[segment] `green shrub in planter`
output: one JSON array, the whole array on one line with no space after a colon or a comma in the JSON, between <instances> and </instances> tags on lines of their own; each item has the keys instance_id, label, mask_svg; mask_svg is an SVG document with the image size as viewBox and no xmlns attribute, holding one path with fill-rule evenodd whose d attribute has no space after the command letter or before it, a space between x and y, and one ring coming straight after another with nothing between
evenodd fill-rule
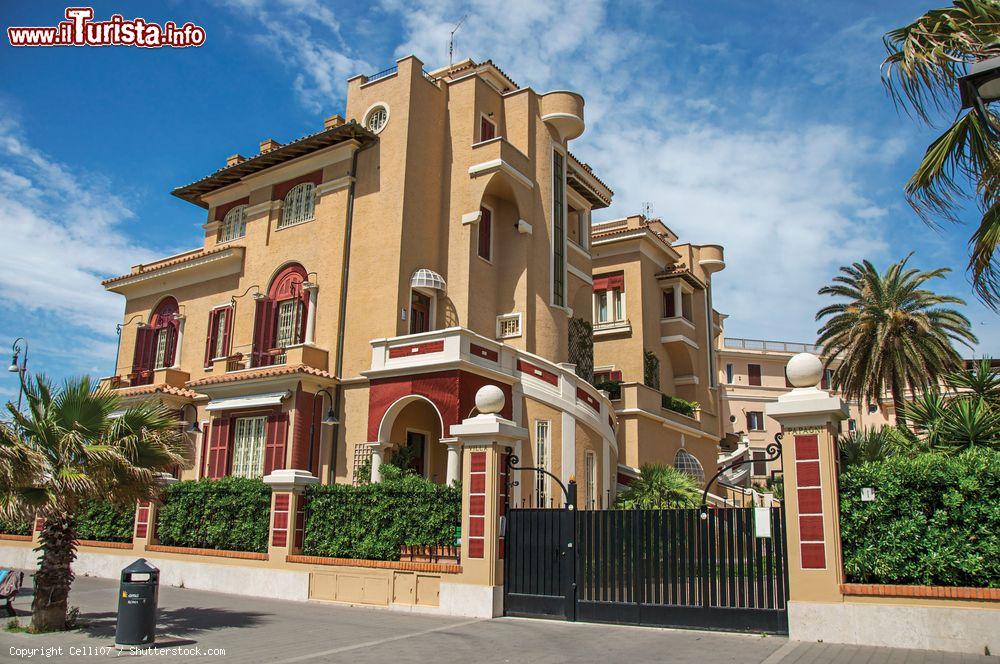
<instances>
[{"instance_id":1,"label":"green shrub in planter","mask_svg":"<svg viewBox=\"0 0 1000 664\"><path fill-rule=\"evenodd\" d=\"M461 490L456 486L448 487L431 482L411 472L384 464L381 468L382 482L355 486L343 484L308 487L306 494L307 514L303 552L307 555L379 560L398 560L400 545L450 545L455 543L455 529L461 519Z\"/></svg>"},{"instance_id":2,"label":"green shrub in planter","mask_svg":"<svg viewBox=\"0 0 1000 664\"><path fill-rule=\"evenodd\" d=\"M134 504L127 508L119 507L105 501L90 501L81 506L76 516L76 522L77 538L85 540L91 540L121 542L128 542L132 541L135 512Z\"/></svg>"},{"instance_id":3,"label":"green shrub in planter","mask_svg":"<svg viewBox=\"0 0 1000 664\"><path fill-rule=\"evenodd\" d=\"M159 510L157 521L157 535L162 545L265 553L267 548L270 515L271 489L262 480L227 477L215 480L211 479L177 482L166 488L164 494L164 503Z\"/></svg>"},{"instance_id":4,"label":"green shrub in planter","mask_svg":"<svg viewBox=\"0 0 1000 664\"><path fill-rule=\"evenodd\" d=\"M913 457L897 456L849 467L840 475L841 530L845 573L850 582L987 587L1000 587L1000 452L984 448L973 448L954 457L928 453ZM873 502L862 502L860 494L863 487L873 488L877 495Z\"/></svg>"},{"instance_id":5,"label":"green shrub in planter","mask_svg":"<svg viewBox=\"0 0 1000 664\"><path fill-rule=\"evenodd\" d=\"M32 535L32 524L30 519L21 519L9 520L0 518L0 533L14 535Z\"/></svg>"}]
</instances>

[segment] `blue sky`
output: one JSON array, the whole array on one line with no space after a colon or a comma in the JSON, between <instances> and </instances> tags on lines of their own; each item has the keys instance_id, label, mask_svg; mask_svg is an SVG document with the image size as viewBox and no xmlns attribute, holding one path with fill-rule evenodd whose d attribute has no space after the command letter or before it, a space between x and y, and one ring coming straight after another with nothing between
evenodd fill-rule
<instances>
[{"instance_id":1,"label":"blue sky","mask_svg":"<svg viewBox=\"0 0 1000 664\"><path fill-rule=\"evenodd\" d=\"M645 203L686 241L725 244L729 267L716 277L715 307L727 314L728 336L812 341L818 290L843 265L866 256L882 266L911 252L917 267L950 266L955 272L936 288L965 298L981 352L1000 356L1000 320L974 300L965 275L967 226L931 230L914 217L900 191L933 133L896 112L880 86L881 35L929 8L929 2L647 2L411 2L380 0L366 4L304 0L139 3L93 2L98 20L115 13L161 23L193 21L207 29L206 45L191 49L82 48L16 49L0 44L0 316L0 349L22 334L31 341L31 369L57 375L110 373L123 301L99 288L99 279L126 272L132 264L200 245L204 211L171 197L168 191L219 168L230 153L253 154L260 139L289 140L318 129L324 116L343 111L345 80L356 73L372 73L413 52L431 68L446 64L448 32L462 14L469 14L456 39L456 57L492 58L522 86L580 91L586 97L587 133L571 147L616 190L616 203L596 220L639 211ZM37 1L0 4L1 25L55 25L66 4ZM17 391L13 379L0 378L0 399Z\"/></svg>"}]
</instances>

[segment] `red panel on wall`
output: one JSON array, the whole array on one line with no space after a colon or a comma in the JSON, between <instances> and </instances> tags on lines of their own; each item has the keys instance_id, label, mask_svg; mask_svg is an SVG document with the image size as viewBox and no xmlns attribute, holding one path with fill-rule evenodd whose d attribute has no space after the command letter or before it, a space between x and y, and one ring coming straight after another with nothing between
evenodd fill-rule
<instances>
[{"instance_id":1,"label":"red panel on wall","mask_svg":"<svg viewBox=\"0 0 1000 664\"><path fill-rule=\"evenodd\" d=\"M426 354L440 352L444 351L444 340L423 343L392 347L389 350L389 358L396 358Z\"/></svg>"},{"instance_id":2,"label":"red panel on wall","mask_svg":"<svg viewBox=\"0 0 1000 664\"><path fill-rule=\"evenodd\" d=\"M240 205L244 205L249 203L249 197L246 197L217 206L215 210L215 220L222 221L227 213L233 208Z\"/></svg>"},{"instance_id":3,"label":"red panel on wall","mask_svg":"<svg viewBox=\"0 0 1000 664\"><path fill-rule=\"evenodd\" d=\"M470 514L477 515L485 515L485 495L472 495L470 498Z\"/></svg>"},{"instance_id":4,"label":"red panel on wall","mask_svg":"<svg viewBox=\"0 0 1000 664\"><path fill-rule=\"evenodd\" d=\"M471 472L476 473L486 472L486 453L478 452L471 455Z\"/></svg>"},{"instance_id":5,"label":"red panel on wall","mask_svg":"<svg viewBox=\"0 0 1000 664\"><path fill-rule=\"evenodd\" d=\"M470 350L471 354L487 359L493 362L497 362L499 358L499 354L495 351L476 344L470 344Z\"/></svg>"},{"instance_id":6,"label":"red panel on wall","mask_svg":"<svg viewBox=\"0 0 1000 664\"><path fill-rule=\"evenodd\" d=\"M819 460L818 441L817 435L797 435L794 440L795 450L795 457L797 461L808 460Z\"/></svg>"},{"instance_id":7,"label":"red panel on wall","mask_svg":"<svg viewBox=\"0 0 1000 664\"><path fill-rule=\"evenodd\" d=\"M577 394L577 398L583 401L595 411L599 412L599 402L582 387L577 387L576 394Z\"/></svg>"},{"instance_id":8,"label":"red panel on wall","mask_svg":"<svg viewBox=\"0 0 1000 664\"><path fill-rule=\"evenodd\" d=\"M799 514L822 514L822 508L821 490L817 488L810 488L808 489L798 489Z\"/></svg>"},{"instance_id":9,"label":"red panel on wall","mask_svg":"<svg viewBox=\"0 0 1000 664\"><path fill-rule=\"evenodd\" d=\"M285 493L280 493L275 495L275 510L288 510L290 502L289 494Z\"/></svg>"},{"instance_id":10,"label":"red panel on wall","mask_svg":"<svg viewBox=\"0 0 1000 664\"><path fill-rule=\"evenodd\" d=\"M297 185L305 182L309 182L317 186L321 185L322 179L322 170L318 170L311 173L274 185L271 200L283 200L289 191Z\"/></svg>"},{"instance_id":11,"label":"red panel on wall","mask_svg":"<svg viewBox=\"0 0 1000 664\"><path fill-rule=\"evenodd\" d=\"M803 569L823 569L826 567L825 554L825 545L822 543L801 543L801 557Z\"/></svg>"},{"instance_id":12,"label":"red panel on wall","mask_svg":"<svg viewBox=\"0 0 1000 664\"><path fill-rule=\"evenodd\" d=\"M819 542L824 541L824 537L823 516L799 516L800 541Z\"/></svg>"},{"instance_id":13,"label":"red panel on wall","mask_svg":"<svg viewBox=\"0 0 1000 664\"><path fill-rule=\"evenodd\" d=\"M484 535L485 527L485 521L484 517L472 516L469 521L469 535L472 537L481 537Z\"/></svg>"},{"instance_id":14,"label":"red panel on wall","mask_svg":"<svg viewBox=\"0 0 1000 664\"><path fill-rule=\"evenodd\" d=\"M523 373L527 374L555 386L558 386L559 380L557 375L528 362L519 359L517 363L517 369Z\"/></svg>"},{"instance_id":15,"label":"red panel on wall","mask_svg":"<svg viewBox=\"0 0 1000 664\"><path fill-rule=\"evenodd\" d=\"M274 499L274 512L271 541L273 546L280 547L286 546L288 541L288 530L289 518L290 496L288 493L276 493Z\"/></svg>"},{"instance_id":16,"label":"red panel on wall","mask_svg":"<svg viewBox=\"0 0 1000 664\"><path fill-rule=\"evenodd\" d=\"M481 538L474 539L470 538L469 545L470 558L484 558L484 540Z\"/></svg>"},{"instance_id":17,"label":"red panel on wall","mask_svg":"<svg viewBox=\"0 0 1000 664\"><path fill-rule=\"evenodd\" d=\"M805 462L796 462L796 473L797 485L800 487L816 487L820 486L820 473L818 461L809 461Z\"/></svg>"},{"instance_id":18,"label":"red panel on wall","mask_svg":"<svg viewBox=\"0 0 1000 664\"><path fill-rule=\"evenodd\" d=\"M472 452L470 463L470 485L469 512L470 516L469 539L469 557L474 558L480 558L484 557L485 507L486 452ZM478 486L482 487L479 492L471 487Z\"/></svg>"},{"instance_id":19,"label":"red panel on wall","mask_svg":"<svg viewBox=\"0 0 1000 664\"><path fill-rule=\"evenodd\" d=\"M485 493L485 473L475 473L471 475L470 488L470 493L476 494Z\"/></svg>"}]
</instances>

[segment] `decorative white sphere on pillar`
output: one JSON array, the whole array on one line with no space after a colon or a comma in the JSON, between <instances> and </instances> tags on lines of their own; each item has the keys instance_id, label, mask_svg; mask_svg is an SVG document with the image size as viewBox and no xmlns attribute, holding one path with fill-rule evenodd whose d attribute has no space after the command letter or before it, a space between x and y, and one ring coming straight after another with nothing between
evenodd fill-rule
<instances>
[{"instance_id":1,"label":"decorative white sphere on pillar","mask_svg":"<svg viewBox=\"0 0 1000 664\"><path fill-rule=\"evenodd\" d=\"M796 388L804 388L813 387L820 383L824 369L821 360L814 354L804 352L795 355L790 359L786 367L786 375L792 386Z\"/></svg>"},{"instance_id":2,"label":"decorative white sphere on pillar","mask_svg":"<svg viewBox=\"0 0 1000 664\"><path fill-rule=\"evenodd\" d=\"M497 414L501 412L505 405L505 397L503 391L495 385L485 385L478 390L475 396L476 407L481 414Z\"/></svg>"}]
</instances>

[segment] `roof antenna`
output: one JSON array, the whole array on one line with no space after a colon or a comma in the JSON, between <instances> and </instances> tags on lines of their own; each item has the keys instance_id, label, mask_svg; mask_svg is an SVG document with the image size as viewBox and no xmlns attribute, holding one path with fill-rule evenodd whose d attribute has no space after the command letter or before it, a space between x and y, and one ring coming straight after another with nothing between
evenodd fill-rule
<instances>
[{"instance_id":1,"label":"roof antenna","mask_svg":"<svg viewBox=\"0 0 1000 664\"><path fill-rule=\"evenodd\" d=\"M652 214L652 206L650 202L645 202L642 204L643 216L650 220Z\"/></svg>"},{"instance_id":2,"label":"roof antenna","mask_svg":"<svg viewBox=\"0 0 1000 664\"><path fill-rule=\"evenodd\" d=\"M454 36L455 34L464 22L468 16L466 13L460 20L451 31L450 35L449 46L449 73L451 69L453 64L453 58Z\"/></svg>"}]
</instances>

